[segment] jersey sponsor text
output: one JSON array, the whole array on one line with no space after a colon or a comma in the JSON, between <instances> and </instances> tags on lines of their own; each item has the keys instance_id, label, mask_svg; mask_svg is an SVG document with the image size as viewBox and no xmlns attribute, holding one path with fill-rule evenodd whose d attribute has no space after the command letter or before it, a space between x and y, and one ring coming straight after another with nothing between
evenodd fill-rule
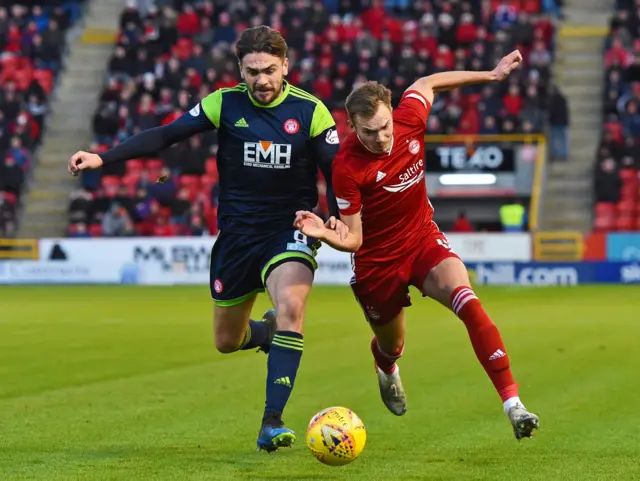
<instances>
[{"instance_id":1,"label":"jersey sponsor text","mask_svg":"<svg viewBox=\"0 0 640 481\"><path fill-rule=\"evenodd\" d=\"M244 166L274 169L286 169L290 168L291 162L292 144L278 144L266 141L261 141L257 142L244 142Z\"/></svg>"}]
</instances>

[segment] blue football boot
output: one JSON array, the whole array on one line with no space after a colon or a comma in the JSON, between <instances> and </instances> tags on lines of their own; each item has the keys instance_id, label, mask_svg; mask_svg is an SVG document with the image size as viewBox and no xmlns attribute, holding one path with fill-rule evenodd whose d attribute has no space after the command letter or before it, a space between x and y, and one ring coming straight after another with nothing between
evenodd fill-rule
<instances>
[{"instance_id":1,"label":"blue football boot","mask_svg":"<svg viewBox=\"0 0 640 481\"><path fill-rule=\"evenodd\" d=\"M295 442L296 438L295 432L285 427L280 418L280 415L275 413L265 413L262 426L257 441L258 452L264 450L270 453L282 447L290 447Z\"/></svg>"}]
</instances>

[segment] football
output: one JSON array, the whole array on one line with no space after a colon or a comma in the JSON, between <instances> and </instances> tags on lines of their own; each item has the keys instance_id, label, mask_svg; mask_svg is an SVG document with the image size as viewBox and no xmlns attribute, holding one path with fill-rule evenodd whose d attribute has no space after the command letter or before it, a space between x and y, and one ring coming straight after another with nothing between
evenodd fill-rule
<instances>
[{"instance_id":1,"label":"football","mask_svg":"<svg viewBox=\"0 0 640 481\"><path fill-rule=\"evenodd\" d=\"M363 451L366 441L366 429L360 418L350 409L342 407L331 407L323 410L314 415L309 424L306 435L307 446L319 462L332 466L340 466L348 464L355 460Z\"/></svg>"}]
</instances>

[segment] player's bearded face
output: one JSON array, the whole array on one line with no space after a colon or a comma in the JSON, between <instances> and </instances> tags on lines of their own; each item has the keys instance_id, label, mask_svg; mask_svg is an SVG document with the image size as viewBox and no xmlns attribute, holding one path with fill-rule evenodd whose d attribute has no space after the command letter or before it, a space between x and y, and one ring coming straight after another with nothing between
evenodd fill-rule
<instances>
[{"instance_id":1,"label":"player's bearded face","mask_svg":"<svg viewBox=\"0 0 640 481\"><path fill-rule=\"evenodd\" d=\"M353 126L361 143L371 152L377 154L381 154L387 152L391 149L393 138L393 122L391 110L385 105L381 103L373 117L367 118L363 118L357 115L353 120Z\"/></svg>"},{"instance_id":2,"label":"player's bearded face","mask_svg":"<svg viewBox=\"0 0 640 481\"><path fill-rule=\"evenodd\" d=\"M254 100L261 104L266 105L274 101L282 93L284 77L288 72L288 59L284 59L265 53L252 53L245 56L240 64L240 68L242 77L246 83L250 93Z\"/></svg>"}]
</instances>

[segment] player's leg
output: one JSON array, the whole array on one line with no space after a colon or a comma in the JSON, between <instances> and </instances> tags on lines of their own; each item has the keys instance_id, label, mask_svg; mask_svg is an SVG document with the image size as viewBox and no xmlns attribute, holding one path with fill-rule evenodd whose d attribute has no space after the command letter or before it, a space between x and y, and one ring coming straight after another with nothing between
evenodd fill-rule
<instances>
[{"instance_id":1,"label":"player's leg","mask_svg":"<svg viewBox=\"0 0 640 481\"><path fill-rule=\"evenodd\" d=\"M448 249L448 245L445 241L437 248L431 249L431 256L418 261L418 271L430 268L421 286L423 294L436 300L453 311L463 322L467 329L475 354L491 380L502 400L504 409L512 423L517 439L531 436L533 429L538 427L538 417L526 411L518 395L518 386L514 379L506 349L498 328L486 312L471 287L467 270L461 260ZM434 267L426 266L430 262L438 262Z\"/></svg>"},{"instance_id":2,"label":"player's leg","mask_svg":"<svg viewBox=\"0 0 640 481\"><path fill-rule=\"evenodd\" d=\"M210 280L211 295L214 301L214 328L215 344L218 351L225 353L258 348L268 353L275 326L275 315L273 311L267 311L261 320L251 320L250 315L257 293L263 291L259 273L259 256L254 251L254 246L240 236L221 232L213 247L211 257Z\"/></svg>"},{"instance_id":3,"label":"player's leg","mask_svg":"<svg viewBox=\"0 0 640 481\"><path fill-rule=\"evenodd\" d=\"M231 353L240 350L248 350L257 349L268 353L271 339L275 330L275 310L268 310L260 321L250 319L251 311L257 295L253 294L238 303L232 304L222 303L222 305L214 303L214 337L217 350L222 353Z\"/></svg>"},{"instance_id":4,"label":"player's leg","mask_svg":"<svg viewBox=\"0 0 640 481\"><path fill-rule=\"evenodd\" d=\"M375 361L376 371L381 397L387 409L397 416L403 415L407 409L407 397L400 376L400 370L397 363L404 351L405 333L405 316L404 307L410 305L407 289L391 272L379 276L380 282L352 282L351 286L355 296L362 308L366 319L375 335L371 341L371 350Z\"/></svg>"},{"instance_id":5,"label":"player's leg","mask_svg":"<svg viewBox=\"0 0 640 481\"><path fill-rule=\"evenodd\" d=\"M283 426L282 415L294 386L304 347L303 326L307 299L313 282L313 273L317 265L315 259L314 240L292 231L283 235L285 239L275 238L268 253L268 258L262 270L263 281L276 309L276 328L271 345L267 365L266 396L265 409L258 441L258 448L271 451L284 446L290 446L296 439L295 432Z\"/></svg>"}]
</instances>

